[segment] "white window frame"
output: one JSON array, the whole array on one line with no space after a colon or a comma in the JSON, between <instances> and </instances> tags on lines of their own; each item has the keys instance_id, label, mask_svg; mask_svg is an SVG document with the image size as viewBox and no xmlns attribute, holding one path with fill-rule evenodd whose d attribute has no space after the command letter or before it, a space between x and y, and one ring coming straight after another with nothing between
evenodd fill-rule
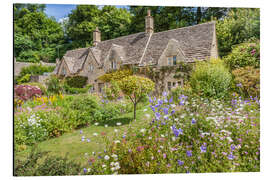
<instances>
[{"instance_id":1,"label":"white window frame","mask_svg":"<svg viewBox=\"0 0 270 180\"><path fill-rule=\"evenodd\" d=\"M114 59L112 62L111 60L111 69L117 69L116 62Z\"/></svg>"},{"instance_id":2,"label":"white window frame","mask_svg":"<svg viewBox=\"0 0 270 180\"><path fill-rule=\"evenodd\" d=\"M89 67L89 71L92 72L93 72L94 68L92 64L90 64Z\"/></svg>"}]
</instances>

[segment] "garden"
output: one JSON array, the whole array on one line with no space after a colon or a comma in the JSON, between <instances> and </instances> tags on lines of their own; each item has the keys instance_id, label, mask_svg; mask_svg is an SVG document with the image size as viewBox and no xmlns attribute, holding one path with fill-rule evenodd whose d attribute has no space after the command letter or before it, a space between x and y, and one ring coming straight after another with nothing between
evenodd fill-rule
<instances>
[{"instance_id":1,"label":"garden","mask_svg":"<svg viewBox=\"0 0 270 180\"><path fill-rule=\"evenodd\" d=\"M176 72L188 69L180 78L184 78L184 86L173 88L170 92L162 90L157 93L155 86L157 78L146 78L151 76L152 69L145 69L141 71L135 68L122 69L103 75L99 79L107 83L103 94L91 93L91 85L87 84L87 78L82 76L62 77L51 75L45 84L37 83L30 83L27 74L36 74L53 71L42 67L28 68L21 73L14 86L14 176L82 175L131 174L201 173L220 172L260 172L260 42L257 34L255 20L235 19L235 13L248 18L245 13L257 14L255 12L241 10L230 13L224 20L217 22L217 36L219 40L220 59L211 59L196 62L191 65L181 63L175 66ZM248 34L243 23L250 23ZM235 36L237 31L242 33ZM170 67L165 70L170 71Z\"/></svg>"}]
</instances>

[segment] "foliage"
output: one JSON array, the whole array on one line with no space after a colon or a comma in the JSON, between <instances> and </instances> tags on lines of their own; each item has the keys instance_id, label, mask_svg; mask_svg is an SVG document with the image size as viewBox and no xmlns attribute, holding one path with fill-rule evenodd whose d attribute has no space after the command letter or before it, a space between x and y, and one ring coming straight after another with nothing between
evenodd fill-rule
<instances>
[{"instance_id":1,"label":"foliage","mask_svg":"<svg viewBox=\"0 0 270 180\"><path fill-rule=\"evenodd\" d=\"M260 39L260 9L258 8L251 9L249 8L238 8L236 9L232 9L227 16L223 19L219 20L216 26L218 43L219 55L222 57L229 54L231 52L233 45L240 44L248 40L253 38L258 39Z\"/></svg>"},{"instance_id":2,"label":"foliage","mask_svg":"<svg viewBox=\"0 0 270 180\"><path fill-rule=\"evenodd\" d=\"M26 83L30 81L30 76L33 75L42 75L46 72L52 72L54 70L55 66L48 66L40 64L32 64L34 65L27 66L22 68L22 69L19 75L16 79L17 84Z\"/></svg>"},{"instance_id":3,"label":"foliage","mask_svg":"<svg viewBox=\"0 0 270 180\"><path fill-rule=\"evenodd\" d=\"M212 20L213 16L217 20L223 18L227 13L230 8L225 8L203 7L175 7L153 6L130 6L129 9L131 14L133 15L131 19L130 29L129 27L130 34L139 32L143 32L145 29L145 17L147 14L147 10L150 9L151 11L151 15L154 19L154 31L157 32L166 31L170 29L174 29L193 25L198 24Z\"/></svg>"},{"instance_id":4,"label":"foliage","mask_svg":"<svg viewBox=\"0 0 270 180\"><path fill-rule=\"evenodd\" d=\"M15 53L16 57L18 61L35 62L39 62L40 60L48 62L53 62L57 56L56 48L57 44L62 44L64 41L64 37L63 30L60 25L55 19L47 17L44 11L46 5L28 4L14 4L14 31L15 39L14 37Z\"/></svg>"},{"instance_id":5,"label":"foliage","mask_svg":"<svg viewBox=\"0 0 270 180\"><path fill-rule=\"evenodd\" d=\"M68 160L67 157L54 156L48 155L48 152L41 151L36 149L34 147L28 157L24 160L15 159L15 163L14 174L16 176L46 176L67 175L78 175L81 169L81 165Z\"/></svg>"},{"instance_id":6,"label":"foliage","mask_svg":"<svg viewBox=\"0 0 270 180\"><path fill-rule=\"evenodd\" d=\"M65 80L68 86L69 85L70 87L77 88L82 88L86 85L88 78L88 77L76 75L77 76L70 76L65 78Z\"/></svg>"},{"instance_id":7,"label":"foliage","mask_svg":"<svg viewBox=\"0 0 270 180\"><path fill-rule=\"evenodd\" d=\"M59 94L62 92L63 92L63 86L60 80L57 76L53 75L51 75L49 79L46 80L47 90L48 93L52 93Z\"/></svg>"},{"instance_id":8,"label":"foliage","mask_svg":"<svg viewBox=\"0 0 270 180\"><path fill-rule=\"evenodd\" d=\"M137 103L141 101L143 97L144 97L149 93L153 91L155 86L154 82L147 78L134 75L132 76L128 76L119 81L119 88L120 88L122 93L128 97L129 97L132 102L134 105L134 119L136 119L136 107Z\"/></svg>"},{"instance_id":9,"label":"foliage","mask_svg":"<svg viewBox=\"0 0 270 180\"><path fill-rule=\"evenodd\" d=\"M255 68L259 68L260 66L260 43L259 41L255 43L244 43L233 47L232 52L228 55L224 57L224 60L228 66L232 69L235 69L241 67L250 66L254 66Z\"/></svg>"},{"instance_id":10,"label":"foliage","mask_svg":"<svg viewBox=\"0 0 270 180\"><path fill-rule=\"evenodd\" d=\"M66 83L65 82L63 86L65 93L70 94L80 94L87 93L92 86L92 85L89 84L87 85L83 88L79 88L71 87Z\"/></svg>"},{"instance_id":11,"label":"foliage","mask_svg":"<svg viewBox=\"0 0 270 180\"><path fill-rule=\"evenodd\" d=\"M196 62L196 66L192 73L190 80L190 84L194 92L199 94L200 95L208 97L214 97L218 98L226 96L231 84L231 80L232 78L230 73L221 60L217 59L218 60L212 59L210 61L202 62Z\"/></svg>"},{"instance_id":12,"label":"foliage","mask_svg":"<svg viewBox=\"0 0 270 180\"><path fill-rule=\"evenodd\" d=\"M21 85L26 85L35 86L39 88L40 89L41 89L43 95L47 95L47 90L45 86L44 85L44 84L37 82L26 82L28 83L24 83Z\"/></svg>"},{"instance_id":13,"label":"foliage","mask_svg":"<svg viewBox=\"0 0 270 180\"><path fill-rule=\"evenodd\" d=\"M239 94L241 94L247 97L253 96L254 97L260 97L260 70L251 66L245 66L247 67L238 68L232 71L232 73L234 77L235 85L236 83L235 88Z\"/></svg>"},{"instance_id":14,"label":"foliage","mask_svg":"<svg viewBox=\"0 0 270 180\"><path fill-rule=\"evenodd\" d=\"M25 85L16 85L14 88L15 98L21 99L21 100L25 101L37 96L41 96L42 94L42 93L41 89L35 86Z\"/></svg>"},{"instance_id":15,"label":"foliage","mask_svg":"<svg viewBox=\"0 0 270 180\"><path fill-rule=\"evenodd\" d=\"M94 30L98 27L102 33L101 40L106 40L129 34L127 30L130 23L131 14L125 9L119 9L114 6L105 6L101 9L94 5L78 5L75 10L72 11L69 15L69 22L67 25L67 33L68 37L72 40L72 44L73 48L80 47L85 47L91 45L93 40L93 36L92 35Z\"/></svg>"},{"instance_id":16,"label":"foliage","mask_svg":"<svg viewBox=\"0 0 270 180\"><path fill-rule=\"evenodd\" d=\"M116 81L111 81L109 86L107 87L106 85L104 89L105 97L106 99L111 100L115 100L119 98L120 96L120 89Z\"/></svg>"},{"instance_id":17,"label":"foliage","mask_svg":"<svg viewBox=\"0 0 270 180\"><path fill-rule=\"evenodd\" d=\"M99 81L100 80L104 82L107 82L116 81L120 80L128 76L129 76L133 75L133 71L130 69L121 69L116 71L108 73L107 73L99 77Z\"/></svg>"},{"instance_id":18,"label":"foliage","mask_svg":"<svg viewBox=\"0 0 270 180\"><path fill-rule=\"evenodd\" d=\"M161 98L150 97L151 107L155 115L150 124L143 127L135 128L128 128L125 132L123 136L103 137L107 144L105 153L94 154L90 159L91 166L84 168L84 174L146 174L169 173L184 173L229 172L249 172L260 171L260 139L259 102L254 100L245 100L237 98L234 104L215 100L210 103L208 99L200 98L194 98L180 95L177 101L168 100L167 93L164 93ZM238 115L233 115L236 110Z\"/></svg>"}]
</instances>

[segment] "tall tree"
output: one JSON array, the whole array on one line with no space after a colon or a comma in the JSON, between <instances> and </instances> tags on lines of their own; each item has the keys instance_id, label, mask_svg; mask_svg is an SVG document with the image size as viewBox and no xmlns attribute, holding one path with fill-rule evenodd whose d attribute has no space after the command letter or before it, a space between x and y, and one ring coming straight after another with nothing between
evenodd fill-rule
<instances>
[{"instance_id":1,"label":"tall tree","mask_svg":"<svg viewBox=\"0 0 270 180\"><path fill-rule=\"evenodd\" d=\"M131 16L129 12L125 9L120 9L113 6L104 6L101 10L96 7L98 6L90 5L80 5L69 14L69 22L67 26L67 33L69 37L72 42L74 48L77 47L85 47L91 45L93 37L92 34L96 27L100 27L99 28L102 34L101 36L102 40L110 39L129 34L128 29L129 25L131 21Z\"/></svg>"},{"instance_id":2,"label":"tall tree","mask_svg":"<svg viewBox=\"0 0 270 180\"><path fill-rule=\"evenodd\" d=\"M60 25L56 20L52 18L48 18L44 12L45 5L23 4L15 4L14 7L14 45L15 45L14 49L17 60L22 61L38 62L40 60L53 62L57 56L56 50L55 48L57 44L61 44L63 40L63 30Z\"/></svg>"}]
</instances>

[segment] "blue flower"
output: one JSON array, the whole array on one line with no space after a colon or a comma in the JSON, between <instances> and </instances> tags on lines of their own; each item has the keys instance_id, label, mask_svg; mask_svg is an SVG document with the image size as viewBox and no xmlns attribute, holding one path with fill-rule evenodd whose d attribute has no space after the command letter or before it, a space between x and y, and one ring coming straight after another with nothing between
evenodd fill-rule
<instances>
[{"instance_id":1,"label":"blue flower","mask_svg":"<svg viewBox=\"0 0 270 180\"><path fill-rule=\"evenodd\" d=\"M192 156L192 151L190 150L186 152L186 154L189 158L190 157Z\"/></svg>"},{"instance_id":2,"label":"blue flower","mask_svg":"<svg viewBox=\"0 0 270 180\"><path fill-rule=\"evenodd\" d=\"M80 130L80 134L84 133L82 132L84 131Z\"/></svg>"},{"instance_id":3,"label":"blue flower","mask_svg":"<svg viewBox=\"0 0 270 180\"><path fill-rule=\"evenodd\" d=\"M172 109L171 114L174 114L175 112L175 110L173 110Z\"/></svg>"},{"instance_id":4,"label":"blue flower","mask_svg":"<svg viewBox=\"0 0 270 180\"><path fill-rule=\"evenodd\" d=\"M232 151L228 156L229 161L230 160L233 160L235 158L232 153Z\"/></svg>"},{"instance_id":5,"label":"blue flower","mask_svg":"<svg viewBox=\"0 0 270 180\"><path fill-rule=\"evenodd\" d=\"M173 97L171 97L169 101L169 103L172 103L173 101Z\"/></svg>"},{"instance_id":6,"label":"blue flower","mask_svg":"<svg viewBox=\"0 0 270 180\"><path fill-rule=\"evenodd\" d=\"M156 119L159 120L161 115L159 114L161 113L156 112L155 115Z\"/></svg>"},{"instance_id":7,"label":"blue flower","mask_svg":"<svg viewBox=\"0 0 270 180\"><path fill-rule=\"evenodd\" d=\"M232 151L235 150L235 144L234 146L232 143L231 148Z\"/></svg>"},{"instance_id":8,"label":"blue flower","mask_svg":"<svg viewBox=\"0 0 270 180\"><path fill-rule=\"evenodd\" d=\"M174 124L172 127L172 129L174 134L177 138L179 135L179 134L183 134L183 132L181 128L177 129Z\"/></svg>"},{"instance_id":9,"label":"blue flower","mask_svg":"<svg viewBox=\"0 0 270 180\"><path fill-rule=\"evenodd\" d=\"M179 105L182 105L180 106L184 105L184 100L181 100L179 103Z\"/></svg>"},{"instance_id":10,"label":"blue flower","mask_svg":"<svg viewBox=\"0 0 270 180\"><path fill-rule=\"evenodd\" d=\"M166 97L164 100L165 103L168 103L168 101Z\"/></svg>"},{"instance_id":11,"label":"blue flower","mask_svg":"<svg viewBox=\"0 0 270 180\"><path fill-rule=\"evenodd\" d=\"M167 96L167 92L165 91L161 94L165 97Z\"/></svg>"},{"instance_id":12,"label":"blue flower","mask_svg":"<svg viewBox=\"0 0 270 180\"><path fill-rule=\"evenodd\" d=\"M149 102L152 103L153 103L153 101L149 95Z\"/></svg>"},{"instance_id":13,"label":"blue flower","mask_svg":"<svg viewBox=\"0 0 270 180\"><path fill-rule=\"evenodd\" d=\"M158 101L159 106L160 105L164 104L163 103L163 102L160 98Z\"/></svg>"},{"instance_id":14,"label":"blue flower","mask_svg":"<svg viewBox=\"0 0 270 180\"><path fill-rule=\"evenodd\" d=\"M179 166L181 166L185 163L183 161L179 160L177 160Z\"/></svg>"},{"instance_id":15,"label":"blue flower","mask_svg":"<svg viewBox=\"0 0 270 180\"><path fill-rule=\"evenodd\" d=\"M150 106L153 112L155 112L155 107L151 105Z\"/></svg>"},{"instance_id":16,"label":"blue flower","mask_svg":"<svg viewBox=\"0 0 270 180\"><path fill-rule=\"evenodd\" d=\"M193 117L191 123L194 124L196 123L196 121Z\"/></svg>"},{"instance_id":17,"label":"blue flower","mask_svg":"<svg viewBox=\"0 0 270 180\"><path fill-rule=\"evenodd\" d=\"M83 170L84 173L87 173L87 169L85 167Z\"/></svg>"},{"instance_id":18,"label":"blue flower","mask_svg":"<svg viewBox=\"0 0 270 180\"><path fill-rule=\"evenodd\" d=\"M242 85L243 84L239 83L235 86L240 87L242 87Z\"/></svg>"},{"instance_id":19,"label":"blue flower","mask_svg":"<svg viewBox=\"0 0 270 180\"><path fill-rule=\"evenodd\" d=\"M201 149L201 153L205 153L207 148L207 147L203 145L199 148Z\"/></svg>"},{"instance_id":20,"label":"blue flower","mask_svg":"<svg viewBox=\"0 0 270 180\"><path fill-rule=\"evenodd\" d=\"M167 116L168 112L169 109L168 108L164 108L163 110L165 115L166 114Z\"/></svg>"}]
</instances>

